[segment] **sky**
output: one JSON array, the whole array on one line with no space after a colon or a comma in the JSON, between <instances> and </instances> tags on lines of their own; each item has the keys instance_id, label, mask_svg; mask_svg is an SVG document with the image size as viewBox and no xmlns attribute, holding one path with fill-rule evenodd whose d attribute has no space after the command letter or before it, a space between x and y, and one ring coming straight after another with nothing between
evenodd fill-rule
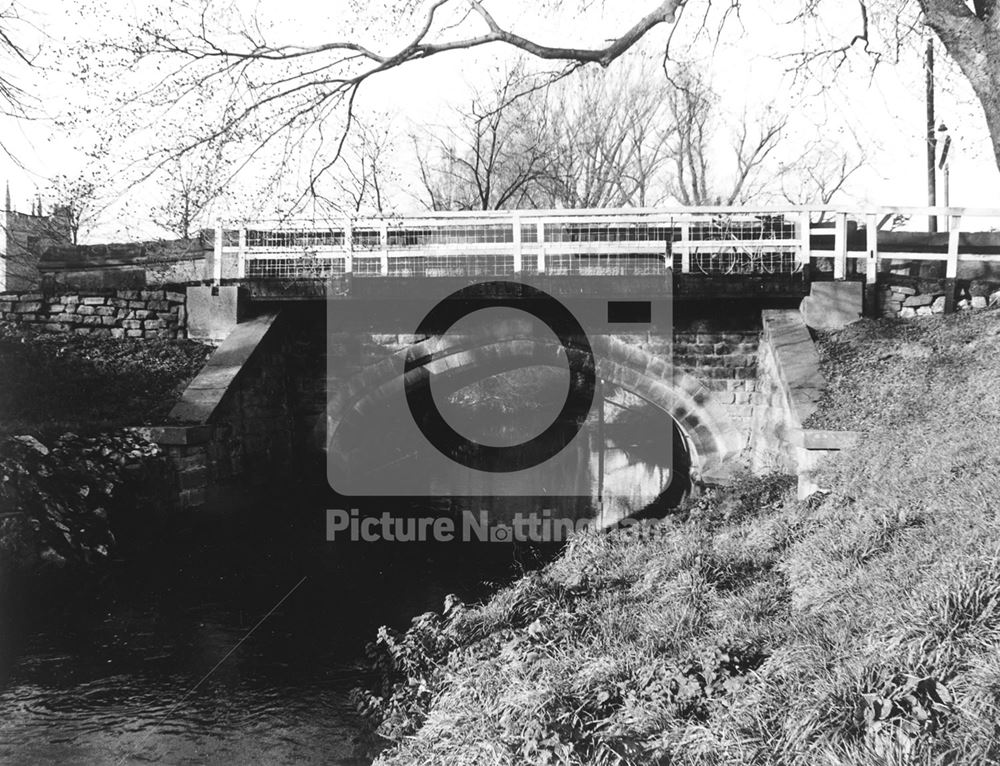
<instances>
[{"instance_id":1,"label":"sky","mask_svg":"<svg viewBox=\"0 0 1000 766\"><path fill-rule=\"evenodd\" d=\"M786 24L797 4L777 0L768 11L745 10L742 25L730 24L721 45L699 43L687 54L694 64L708 71L727 111L735 117L743 107L772 102L795 115L798 132L788 135L786 142L806 141L820 133L849 144L853 133L866 149L870 166L853 178L840 202L891 205L926 204L923 76L920 46L904 50L899 64L882 63L872 72L869 59L856 49L822 92L818 80L801 79L793 85L786 73L790 63L780 55L800 47L815 47L815 31ZM38 98L38 120L0 119L3 142L17 160L0 155L0 176L9 183L16 208L27 211L36 192L46 195L49 179L60 173L73 174L85 164L76 148L87 143L87 134L59 126L70 110L85 108L114 120L114 110L104 97L89 93L65 70L66 52L90 41L127 33L127 19L145 19L158 8L170 10L170 3L141 0L49 0L25 12L26 22L16 32L23 47L39 53L40 70L17 71L18 81ZM444 54L383 74L365 84L359 96L358 111L388 115L401 135L423 124L439 124L451 105L462 102L491 72L512 62L511 52L499 45L473 51ZM395 49L408 34L407 24L392 13L404 0L333 0L323 3L300 0L226 0L272 23L275 38L306 45L348 36L384 51ZM987 138L985 124L968 87L939 50L938 115L951 128L951 204L1000 207L1000 177ZM512 0L488 4L500 23L541 42L592 46L625 28L656 4L654 0L534 2ZM142 194L127 191L85 235L93 241L158 234L142 212ZM841 8L821 20L832 39L850 39L858 22ZM669 29L665 26L651 33L641 49L654 57L662 51ZM415 189L402 188L399 207L417 207ZM415 174L402 160L401 187L416 185ZM690 35L694 21L688 17L678 29L677 36ZM154 72L128 74L153 82ZM155 130L135 140L156 142Z\"/></svg>"}]
</instances>

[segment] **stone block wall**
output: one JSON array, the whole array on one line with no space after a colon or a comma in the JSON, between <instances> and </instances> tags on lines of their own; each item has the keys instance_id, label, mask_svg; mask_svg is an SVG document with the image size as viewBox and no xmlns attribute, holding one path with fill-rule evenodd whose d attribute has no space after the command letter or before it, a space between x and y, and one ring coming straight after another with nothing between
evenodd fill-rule
<instances>
[{"instance_id":1,"label":"stone block wall","mask_svg":"<svg viewBox=\"0 0 1000 766\"><path fill-rule=\"evenodd\" d=\"M71 292L52 295L37 293L0 293L0 319L25 329L52 332L71 332L79 334L123 338L185 338L186 311L184 291L159 290L131 290L119 289L94 293Z\"/></svg>"},{"instance_id":2,"label":"stone block wall","mask_svg":"<svg viewBox=\"0 0 1000 766\"><path fill-rule=\"evenodd\" d=\"M691 374L713 392L715 400L725 411L738 434L743 448L749 444L754 407L766 403L766 395L757 389L757 353L760 334L760 313L749 309L717 315L707 307L697 316L675 318L673 337L664 339L659 333L614 334L620 340L664 359L672 354L678 365ZM324 446L327 373L326 364L327 338L324 332L327 319L322 306L310 306L304 304L282 307L289 350L286 361L297 455L318 455ZM347 312L341 330L331 334L329 341L339 360L337 369L346 377L412 344L415 339L412 333L395 331L393 317L389 316L381 326L354 327L350 324L351 316Z\"/></svg>"},{"instance_id":3,"label":"stone block wall","mask_svg":"<svg viewBox=\"0 0 1000 766\"><path fill-rule=\"evenodd\" d=\"M877 292L877 305L879 316L891 318L910 318L944 313L946 284L942 281L913 279L904 281L890 277L880 280ZM974 281L966 285L960 285L957 289L955 307L958 311L977 310L1000 303L1000 292L994 285Z\"/></svg>"},{"instance_id":4,"label":"stone block wall","mask_svg":"<svg viewBox=\"0 0 1000 766\"><path fill-rule=\"evenodd\" d=\"M237 327L216 351L199 374L189 385L168 418L173 424L150 430L149 437L165 451L176 471L178 492L177 503L182 508L197 507L209 502L216 508L223 504L232 505L287 483L293 456L293 421L287 365L289 334L274 327L276 315L266 314L250 319Z\"/></svg>"},{"instance_id":5,"label":"stone block wall","mask_svg":"<svg viewBox=\"0 0 1000 766\"><path fill-rule=\"evenodd\" d=\"M794 431L800 427L793 413L787 387L784 382L780 362L775 351L773 327L768 326L762 336L758 354L758 377L756 382L755 403L751 417L748 459L750 470L757 474L775 471L793 474L797 469L797 452L793 441Z\"/></svg>"},{"instance_id":6,"label":"stone block wall","mask_svg":"<svg viewBox=\"0 0 1000 766\"><path fill-rule=\"evenodd\" d=\"M710 390L726 411L733 425L740 433L741 444L744 449L748 446L751 434L751 421L754 408L765 401L758 385L758 350L760 335L759 327L749 326L743 329L721 329L713 326L711 321L702 320L689 327L675 328L673 352L675 362L696 377Z\"/></svg>"},{"instance_id":7,"label":"stone block wall","mask_svg":"<svg viewBox=\"0 0 1000 766\"><path fill-rule=\"evenodd\" d=\"M230 388L208 422L215 427L208 451L208 477L213 483L238 481L251 486L259 486L280 477L287 481L292 460L293 426L290 409L283 337L266 338Z\"/></svg>"},{"instance_id":8,"label":"stone block wall","mask_svg":"<svg viewBox=\"0 0 1000 766\"><path fill-rule=\"evenodd\" d=\"M208 491L213 461L210 453L215 451L212 442L208 441L202 444L188 444L184 445L160 444L176 475L175 492L175 505L181 509L194 508L204 505L208 498Z\"/></svg>"},{"instance_id":9,"label":"stone block wall","mask_svg":"<svg viewBox=\"0 0 1000 766\"><path fill-rule=\"evenodd\" d=\"M55 291L91 291L105 289L154 289L181 283L200 283L211 278L212 274L209 261L213 244L211 232L203 232L190 239L57 247L50 248L44 252L39 265L44 283Z\"/></svg>"},{"instance_id":10,"label":"stone block wall","mask_svg":"<svg viewBox=\"0 0 1000 766\"><path fill-rule=\"evenodd\" d=\"M740 329L724 329L711 320L700 320L694 324L675 329L672 341L649 334L615 334L616 338L653 355L668 359L672 354L676 364L691 374L712 391L716 401L722 406L739 436L741 448L746 449L750 443L752 414L755 406L764 403L766 397L758 391L757 356L760 329L751 323ZM298 431L311 428L309 439L316 448L320 445L322 434L316 426L323 414L325 369L324 365L325 349L310 348L299 335L295 342L298 347L293 355L292 368L296 370L290 377L300 392L296 395ZM417 339L411 334L360 334L347 331L334 335L333 344L345 362L345 376L377 362L390 354L404 349Z\"/></svg>"},{"instance_id":11,"label":"stone block wall","mask_svg":"<svg viewBox=\"0 0 1000 766\"><path fill-rule=\"evenodd\" d=\"M860 437L858 432L815 429L806 427L811 415L818 409L821 398L827 387L827 382L820 368L819 355L802 315L798 311L764 310L762 314L763 329L760 343L758 386L763 402L753 410L752 437L749 453L751 471L758 473L776 471L797 473L798 479L798 494L801 499L817 490L815 471L825 461L854 445Z\"/></svg>"},{"instance_id":12,"label":"stone block wall","mask_svg":"<svg viewBox=\"0 0 1000 766\"><path fill-rule=\"evenodd\" d=\"M287 482L292 458L292 422L285 393L285 377L279 361L258 359L259 366L234 385L208 426L170 426L159 429L151 436L163 450L176 473L176 505L182 508L200 507L210 501L216 506L221 502L231 505Z\"/></svg>"}]
</instances>

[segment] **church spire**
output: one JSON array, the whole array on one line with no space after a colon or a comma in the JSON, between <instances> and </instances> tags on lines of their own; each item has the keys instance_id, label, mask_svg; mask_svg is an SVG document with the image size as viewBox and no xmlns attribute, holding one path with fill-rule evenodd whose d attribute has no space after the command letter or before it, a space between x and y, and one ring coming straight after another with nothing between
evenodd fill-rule
<instances>
[{"instance_id":1,"label":"church spire","mask_svg":"<svg viewBox=\"0 0 1000 766\"><path fill-rule=\"evenodd\" d=\"M6 183L5 202L5 211L11 211L11 196L10 192L9 179Z\"/></svg>"}]
</instances>

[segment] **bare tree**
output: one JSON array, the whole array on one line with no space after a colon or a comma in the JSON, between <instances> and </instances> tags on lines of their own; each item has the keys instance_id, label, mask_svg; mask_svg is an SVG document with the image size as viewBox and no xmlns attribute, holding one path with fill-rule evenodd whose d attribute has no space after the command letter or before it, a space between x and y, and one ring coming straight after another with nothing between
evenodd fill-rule
<instances>
[{"instance_id":1,"label":"bare tree","mask_svg":"<svg viewBox=\"0 0 1000 766\"><path fill-rule=\"evenodd\" d=\"M99 196L101 192L100 183L89 171L73 176L62 173L51 180L49 192L53 200L53 215L58 213L59 225L68 227L72 243L78 245L81 228L86 229L93 221L100 208Z\"/></svg>"},{"instance_id":2,"label":"bare tree","mask_svg":"<svg viewBox=\"0 0 1000 766\"><path fill-rule=\"evenodd\" d=\"M971 4L963 0L918 0L927 24L937 35L948 53L968 79L983 109L992 142L996 162L1000 167L1000 17L996 0L972 0Z\"/></svg>"},{"instance_id":3,"label":"bare tree","mask_svg":"<svg viewBox=\"0 0 1000 766\"><path fill-rule=\"evenodd\" d=\"M829 205L836 196L843 193L851 178L868 165L868 158L864 149L857 141L854 147L845 147L838 143L824 140L810 143L803 152L788 165L782 166L780 174L781 195L786 201L798 205L820 203L824 206ZM819 221L825 220L826 212L821 211Z\"/></svg>"},{"instance_id":4,"label":"bare tree","mask_svg":"<svg viewBox=\"0 0 1000 766\"><path fill-rule=\"evenodd\" d=\"M509 207L557 207L576 208L657 204L666 192L661 173L666 163L665 138L674 130L664 103L669 86L660 72L648 68L622 67L604 78L596 73L581 73L552 84L525 76L519 67L507 73L488 95L478 94L469 109L459 111L452 125L434 130L432 139L416 142L420 175L432 209L485 209Z\"/></svg>"},{"instance_id":5,"label":"bare tree","mask_svg":"<svg viewBox=\"0 0 1000 766\"><path fill-rule=\"evenodd\" d=\"M18 39L18 34L26 24L18 2L14 0L6 0L0 7L0 115L20 120L30 119L33 115L37 99L17 82L17 72L34 66L34 56ZM0 139L0 150L16 161L7 143Z\"/></svg>"},{"instance_id":6,"label":"bare tree","mask_svg":"<svg viewBox=\"0 0 1000 766\"><path fill-rule=\"evenodd\" d=\"M838 72L852 53L860 53L867 57L873 67L884 61L897 61L905 49L920 47L930 32L939 39L950 59L969 83L983 111L996 164L1000 168L1000 18L996 0L858 0L848 5L830 0L806 0L797 20L815 22L804 34L808 48L794 55L796 70L813 75L819 66ZM831 18L830 12L838 12L842 21L832 34L822 20Z\"/></svg>"},{"instance_id":7,"label":"bare tree","mask_svg":"<svg viewBox=\"0 0 1000 766\"><path fill-rule=\"evenodd\" d=\"M357 124L349 139L350 145L337 172L333 173L329 183L334 189L334 199L330 202L334 209L340 211L346 208L355 213L365 211L377 214L384 214L391 205L389 198L389 187L397 181L398 171L394 156L394 142L388 115L378 115L367 121L356 120Z\"/></svg>"},{"instance_id":8,"label":"bare tree","mask_svg":"<svg viewBox=\"0 0 1000 766\"><path fill-rule=\"evenodd\" d=\"M668 153L674 173L669 187L673 196L684 205L738 204L758 196L764 184L775 178L766 172L766 163L778 147L787 124L787 118L768 108L753 116L745 109L732 127L718 108L718 98L706 80L693 68L687 67L672 79L675 85L667 101L675 130L669 141ZM717 135L727 129L730 134L728 152L717 151Z\"/></svg>"},{"instance_id":9,"label":"bare tree","mask_svg":"<svg viewBox=\"0 0 1000 766\"><path fill-rule=\"evenodd\" d=\"M692 38L703 32L711 5L707 0L665 0L651 3L649 12L613 31L604 45L545 44L499 22L493 12L500 4L486 0L409 0L394 5L386 16L360 19L353 29L348 19L340 28L344 36L309 45L284 41L257 16L244 17L234 8L207 0L179 0L171 4L171 14L148 14L125 38L105 44L129 68L156 66L160 79L153 89L146 84L126 96L125 104L141 105L153 125L164 110L188 108L197 94L212 93L215 100L201 131L184 143L153 152L149 159L154 169L223 135L239 135L253 147L246 152L246 164L270 146L284 152L302 143L304 135L320 133L332 143L331 150L316 155L306 192L340 159L358 90L371 78L415 61L455 51L502 44L542 61L559 62L561 72L593 64L608 67L661 25L672 26L671 38ZM856 5L835 7L844 23L831 33L833 44L817 35L808 36L809 57L843 57L857 49L879 60L873 39L878 18L896 29L887 35L889 45L924 25L933 30L973 87L985 113L998 166L1000 161L1000 18L993 0L861 0ZM769 140L767 135L745 135L744 157L767 151ZM798 20L815 19L827 13L826 0L808 0ZM735 0L716 14L729 21L752 9ZM372 27L381 27L387 37L404 37L400 43L380 51ZM570 11L580 5L567 1L541 4L545 8ZM693 24L676 24L683 14ZM238 173L244 162L231 169Z\"/></svg>"},{"instance_id":10,"label":"bare tree","mask_svg":"<svg viewBox=\"0 0 1000 766\"><path fill-rule=\"evenodd\" d=\"M438 130L434 155L418 153L421 177L433 209L485 209L505 206L587 208L658 205L670 198L685 205L735 204L763 197L768 186L798 171L795 161L784 165L774 162L788 120L769 107L752 114L746 109L735 120L721 109L715 94L694 67L684 67L670 81L658 70L625 65L603 77L594 72L579 74L518 99L510 75L487 100L477 99L472 110L462 113L456 125Z\"/></svg>"},{"instance_id":11,"label":"bare tree","mask_svg":"<svg viewBox=\"0 0 1000 766\"><path fill-rule=\"evenodd\" d=\"M457 110L452 124L413 137L421 180L430 208L437 210L483 210L533 206L539 183L550 163L550 148L546 143L547 120L543 93L535 88L519 65L506 72L487 92L479 91L474 95L468 108Z\"/></svg>"},{"instance_id":12,"label":"bare tree","mask_svg":"<svg viewBox=\"0 0 1000 766\"><path fill-rule=\"evenodd\" d=\"M165 192L165 198L151 210L152 222L179 237L186 239L190 237L197 221L205 209L220 193L218 163L188 156L183 156L174 159L161 170L161 187Z\"/></svg>"},{"instance_id":13,"label":"bare tree","mask_svg":"<svg viewBox=\"0 0 1000 766\"><path fill-rule=\"evenodd\" d=\"M669 188L673 196L684 205L701 205L710 204L709 198L710 192L708 178L708 149L711 132L710 121L712 113L714 95L704 88L701 81L690 77L682 78L676 82L676 88L670 93L667 102L676 130L669 149L670 159L674 172Z\"/></svg>"},{"instance_id":14,"label":"bare tree","mask_svg":"<svg viewBox=\"0 0 1000 766\"><path fill-rule=\"evenodd\" d=\"M662 173L667 159L666 140L676 129L665 106L671 90L661 72L639 66L623 66L603 77L594 72L584 72L553 87L543 108L550 113L550 136L547 142L551 156L550 166L541 184L547 194L549 206L580 208L658 204L665 195Z\"/></svg>"},{"instance_id":15,"label":"bare tree","mask_svg":"<svg viewBox=\"0 0 1000 766\"><path fill-rule=\"evenodd\" d=\"M244 143L243 161L232 164L229 173L234 175L269 154L285 157L297 150L311 154L303 195L316 194L318 182L341 160L358 92L368 79L414 61L449 52L498 44L514 47L536 58L561 62L554 76L592 62L607 67L664 20L672 20L680 0L667 0L626 28L609 43L597 48L548 46L502 28L480 0L411 0L397 4L386 18L359 18L356 30L344 24L345 39L310 45L279 41L279 34L259 16L244 17L237 8L206 0L179 0L171 3L170 13L149 13L140 21L122 19L132 27L128 35L87 42L80 54L90 65L66 68L84 72L90 85L103 78L97 87L118 90L121 106L115 115L130 114L126 127L131 136L149 136L149 150L131 182L144 183L181 156L193 154L229 135ZM363 40L373 37L371 26L382 26L385 38L406 37L395 50L381 52ZM181 141L161 141L163 122L190 127ZM121 73L156 71L156 84L138 75L130 87ZM104 55L108 66L96 66L92 60L95 55ZM327 144L323 151L313 151L316 141Z\"/></svg>"}]
</instances>

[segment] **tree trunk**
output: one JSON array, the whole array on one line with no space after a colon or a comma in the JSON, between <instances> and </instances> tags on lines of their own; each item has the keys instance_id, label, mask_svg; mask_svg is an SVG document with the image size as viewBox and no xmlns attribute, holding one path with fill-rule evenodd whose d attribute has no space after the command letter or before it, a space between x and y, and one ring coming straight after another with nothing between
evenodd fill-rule
<instances>
[{"instance_id":1,"label":"tree trunk","mask_svg":"<svg viewBox=\"0 0 1000 766\"><path fill-rule=\"evenodd\" d=\"M992 143L996 165L1000 168L1000 28L998 22L1000 15L995 12L993 3L984 4L979 18L962 0L919 0L928 24L942 42L947 52L968 79L983 108Z\"/></svg>"}]
</instances>

